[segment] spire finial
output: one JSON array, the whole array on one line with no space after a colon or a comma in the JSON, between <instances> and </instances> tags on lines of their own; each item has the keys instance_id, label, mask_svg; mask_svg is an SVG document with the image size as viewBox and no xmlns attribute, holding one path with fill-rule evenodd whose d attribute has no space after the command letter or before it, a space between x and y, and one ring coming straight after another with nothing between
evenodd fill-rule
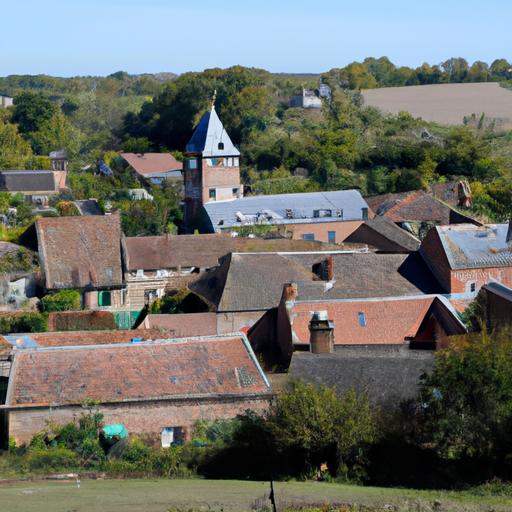
<instances>
[{"instance_id":1,"label":"spire finial","mask_svg":"<svg viewBox=\"0 0 512 512\"><path fill-rule=\"evenodd\" d=\"M215 107L215 103L217 92L217 90L215 89L212 97L212 101L211 105L212 109Z\"/></svg>"}]
</instances>

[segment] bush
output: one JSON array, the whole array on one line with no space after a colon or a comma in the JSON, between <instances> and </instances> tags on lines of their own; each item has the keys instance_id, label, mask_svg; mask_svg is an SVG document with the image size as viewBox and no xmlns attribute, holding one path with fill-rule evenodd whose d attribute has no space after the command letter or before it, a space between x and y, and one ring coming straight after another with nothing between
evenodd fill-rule
<instances>
[{"instance_id":1,"label":"bush","mask_svg":"<svg viewBox=\"0 0 512 512\"><path fill-rule=\"evenodd\" d=\"M42 311L50 313L55 312L74 310L81 310L81 296L79 292L75 290L62 290L58 292L44 297L40 301Z\"/></svg>"},{"instance_id":2,"label":"bush","mask_svg":"<svg viewBox=\"0 0 512 512\"><path fill-rule=\"evenodd\" d=\"M50 468L55 471L65 468L73 468L78 466L78 460L76 454L70 449L56 447L58 448L40 449L36 449L28 450L26 454L23 457L27 469L32 470L46 469Z\"/></svg>"}]
</instances>

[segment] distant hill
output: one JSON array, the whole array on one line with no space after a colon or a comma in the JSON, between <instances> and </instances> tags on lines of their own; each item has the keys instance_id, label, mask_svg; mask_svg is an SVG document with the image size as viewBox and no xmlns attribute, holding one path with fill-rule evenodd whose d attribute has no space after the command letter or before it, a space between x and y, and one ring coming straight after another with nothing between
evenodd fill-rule
<instances>
[{"instance_id":1,"label":"distant hill","mask_svg":"<svg viewBox=\"0 0 512 512\"><path fill-rule=\"evenodd\" d=\"M376 107L383 111L396 114L400 111L407 111L415 118L420 117L427 121L433 121L441 124L454 125L462 125L464 116L469 117L474 113L477 120L484 112L486 119L495 118L507 125L512 125L512 91L501 87L498 83L489 82L487 83L443 84L371 89L363 92L366 104Z\"/></svg>"}]
</instances>

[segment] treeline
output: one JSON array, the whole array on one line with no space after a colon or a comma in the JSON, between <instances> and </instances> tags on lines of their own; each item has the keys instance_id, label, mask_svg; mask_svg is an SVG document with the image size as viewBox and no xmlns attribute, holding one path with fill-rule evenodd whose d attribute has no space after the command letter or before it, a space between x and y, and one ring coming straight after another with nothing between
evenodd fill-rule
<instances>
[{"instance_id":1,"label":"treeline","mask_svg":"<svg viewBox=\"0 0 512 512\"><path fill-rule=\"evenodd\" d=\"M139 186L132 170L124 168L118 157L118 152L173 152L180 159L201 115L210 108L215 95L215 107L229 135L241 149L242 178L248 192L268 194L356 188L366 195L421 189L454 176L467 179L472 187L476 213L493 221L506 220L512 206L512 134L481 113L468 112L461 121L466 126L448 127L412 118L406 111L392 116L365 105L359 88L403 83L393 82L399 70L385 57L367 60L322 75L324 82L330 84L331 94L320 109L289 108L289 97L305 87L310 89L318 86L317 76L272 74L264 70L239 66L184 74L170 81L153 80L155 86L147 96L136 95L132 86L141 81L120 71L104 79L85 78L86 92L62 92L64 99L50 102L51 89L25 90L15 95L13 108L0 109L0 169L40 169L49 167L48 152L66 148L69 158L74 199L96 197L104 204L119 202L118 190ZM175 194L168 187L166 200L158 206L123 203L124 212L134 211L123 217L126 228L134 234L160 234L179 217ZM510 64L502 58L487 67L480 63L470 65L463 59L451 59L440 66L423 66L410 72L407 78L423 73L420 83L426 83L429 72L440 82L475 80L475 66L486 72L480 79L509 79ZM114 176L99 176L96 163L101 159L113 168ZM11 84L28 85L32 82L17 82L8 76ZM138 224L151 217L151 221L139 229ZM54 79L59 83L75 79Z\"/></svg>"},{"instance_id":2,"label":"treeline","mask_svg":"<svg viewBox=\"0 0 512 512\"><path fill-rule=\"evenodd\" d=\"M379 87L392 87L452 83L504 82L512 79L512 65L504 59L497 59L490 65L482 61L476 61L471 65L463 58L451 58L439 64L432 66L425 62L419 67L415 69L405 66L397 67L386 57L377 58L370 57L361 62L354 62L340 69L336 68L321 75L324 83L331 86L352 89L369 89Z\"/></svg>"}]
</instances>

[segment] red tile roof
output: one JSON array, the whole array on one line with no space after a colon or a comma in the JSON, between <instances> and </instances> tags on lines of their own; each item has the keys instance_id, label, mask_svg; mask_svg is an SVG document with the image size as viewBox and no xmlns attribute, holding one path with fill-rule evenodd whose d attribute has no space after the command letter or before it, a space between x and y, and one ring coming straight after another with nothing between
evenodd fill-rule
<instances>
[{"instance_id":1,"label":"red tile roof","mask_svg":"<svg viewBox=\"0 0 512 512\"><path fill-rule=\"evenodd\" d=\"M36 227L40 256L45 279L45 288L50 289L75 288L98 288L122 285L122 269L120 243L121 231L119 214L108 216L63 217L55 218L38 218L35 223Z\"/></svg>"},{"instance_id":2,"label":"red tile roof","mask_svg":"<svg viewBox=\"0 0 512 512\"><path fill-rule=\"evenodd\" d=\"M88 399L115 402L215 396L239 396L268 393L269 389L245 338L238 336L182 339L176 342L160 342L113 346L73 347L27 350L16 354L15 370L11 377L12 394L8 405L13 407L79 404Z\"/></svg>"},{"instance_id":3,"label":"red tile roof","mask_svg":"<svg viewBox=\"0 0 512 512\"><path fill-rule=\"evenodd\" d=\"M146 153L142 154L122 153L121 155L135 170L140 175L154 174L183 169L183 164L177 161L175 157L168 153Z\"/></svg>"},{"instance_id":4,"label":"red tile roof","mask_svg":"<svg viewBox=\"0 0 512 512\"><path fill-rule=\"evenodd\" d=\"M43 347L85 346L90 345L100 345L122 343L127 343L136 338L141 338L144 340L156 340L162 338L162 333L157 329L140 329L138 330L118 330L96 331L80 331L58 332L39 333L29 334L33 339Z\"/></svg>"},{"instance_id":5,"label":"red tile roof","mask_svg":"<svg viewBox=\"0 0 512 512\"><path fill-rule=\"evenodd\" d=\"M430 296L425 298L381 300L314 302L296 302L290 314L293 322L292 327L299 343L309 343L310 334L308 327L313 311L327 311L329 320L334 320L334 344L397 344L404 343L407 336L415 336L435 297ZM360 313L364 315L366 326L361 326L359 317Z\"/></svg>"}]
</instances>

